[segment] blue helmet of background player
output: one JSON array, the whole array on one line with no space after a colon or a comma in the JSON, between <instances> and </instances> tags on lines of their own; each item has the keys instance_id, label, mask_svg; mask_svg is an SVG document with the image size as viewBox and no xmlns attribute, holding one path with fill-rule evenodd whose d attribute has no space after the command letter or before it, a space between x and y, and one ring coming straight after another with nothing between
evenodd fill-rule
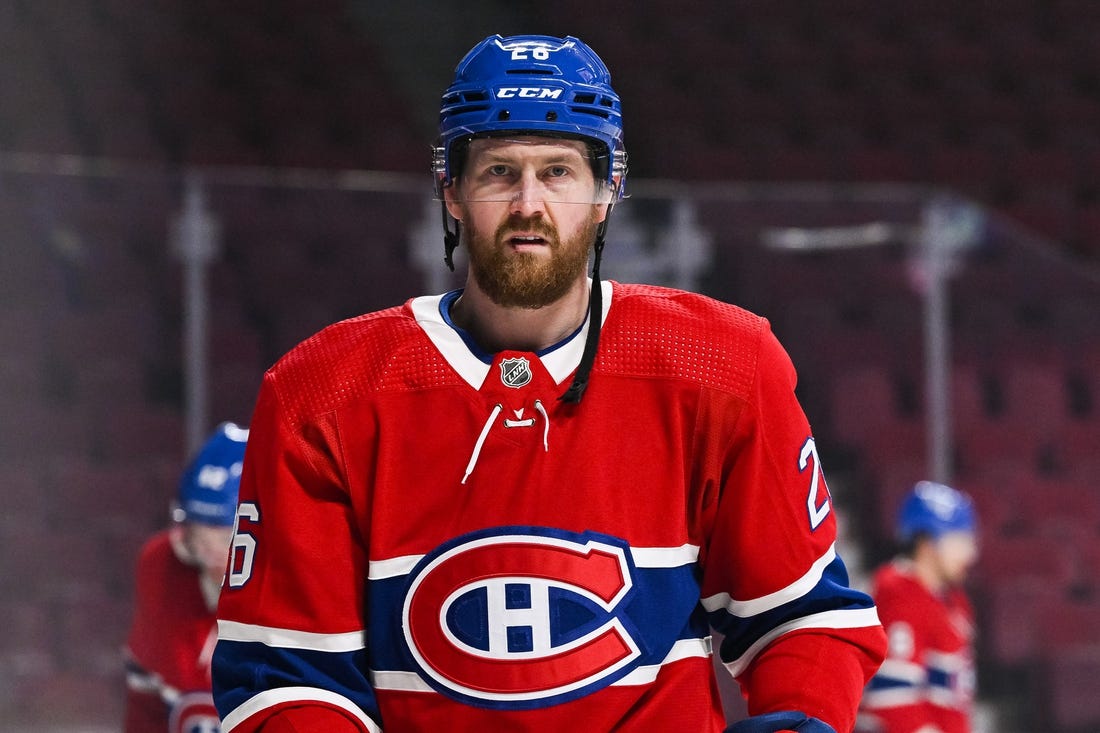
<instances>
[{"instance_id":1,"label":"blue helmet of background player","mask_svg":"<svg viewBox=\"0 0 1100 733\"><path fill-rule=\"evenodd\" d=\"M948 533L957 532L976 533L977 521L972 501L968 495L944 484L928 481L922 481L917 483L901 505L897 522L897 537L903 544L911 543L918 535L924 535L937 539Z\"/></svg>"},{"instance_id":2,"label":"blue helmet of background player","mask_svg":"<svg viewBox=\"0 0 1100 733\"><path fill-rule=\"evenodd\" d=\"M229 421L218 426L184 470L178 486L178 501L172 516L177 521L216 526L232 526L235 520L238 492L248 430Z\"/></svg>"},{"instance_id":3,"label":"blue helmet of background player","mask_svg":"<svg viewBox=\"0 0 1100 733\"><path fill-rule=\"evenodd\" d=\"M439 120L440 138L434 151L433 168L439 188L452 184L464 145L474 137L526 134L566 137L588 141L597 162L595 169L615 193L615 197L621 196L626 167L620 98L610 85L610 74L605 64L589 46L573 36L562 38L538 35L519 35L506 38L494 34L475 45L457 65L453 81L443 95Z\"/></svg>"}]
</instances>

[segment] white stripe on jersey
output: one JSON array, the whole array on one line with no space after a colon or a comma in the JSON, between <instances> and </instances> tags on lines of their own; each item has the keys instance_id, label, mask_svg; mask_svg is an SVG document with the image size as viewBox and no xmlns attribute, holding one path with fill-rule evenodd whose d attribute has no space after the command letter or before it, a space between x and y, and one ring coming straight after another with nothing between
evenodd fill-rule
<instances>
[{"instance_id":1,"label":"white stripe on jersey","mask_svg":"<svg viewBox=\"0 0 1100 733\"><path fill-rule=\"evenodd\" d=\"M433 688L429 685L415 672L403 671L371 670L370 675L371 682L375 689L382 690L391 690L411 692L433 692Z\"/></svg>"},{"instance_id":2,"label":"white stripe on jersey","mask_svg":"<svg viewBox=\"0 0 1100 733\"><path fill-rule=\"evenodd\" d=\"M926 662L928 667L948 675L955 674L961 671L970 669L971 665L969 657L963 654L947 652L929 649L925 654Z\"/></svg>"},{"instance_id":3,"label":"white stripe on jersey","mask_svg":"<svg viewBox=\"0 0 1100 733\"><path fill-rule=\"evenodd\" d=\"M370 561L368 568L368 580L379 580L408 575L424 555L408 555L377 561Z\"/></svg>"},{"instance_id":4,"label":"white stripe on jersey","mask_svg":"<svg viewBox=\"0 0 1100 733\"><path fill-rule=\"evenodd\" d=\"M307 632L218 620L218 641L255 642L271 647L338 653L359 651L366 647L365 641L366 635L364 630L335 634L328 634Z\"/></svg>"},{"instance_id":5,"label":"white stripe on jersey","mask_svg":"<svg viewBox=\"0 0 1100 733\"><path fill-rule=\"evenodd\" d=\"M836 549L833 543L822 557L816 560L805 575L784 588L761 597L748 600L736 600L726 593L722 593L702 599L701 603L708 612L724 609L732 615L744 618L751 617L771 610L786 603L799 598L811 591L820 581L826 568L836 559Z\"/></svg>"},{"instance_id":6,"label":"white stripe on jersey","mask_svg":"<svg viewBox=\"0 0 1100 733\"><path fill-rule=\"evenodd\" d=\"M678 547L631 548L631 554L636 567L643 568L669 568L692 564L698 560L700 546L689 544L685 544Z\"/></svg>"},{"instance_id":7,"label":"white stripe on jersey","mask_svg":"<svg viewBox=\"0 0 1100 733\"><path fill-rule=\"evenodd\" d=\"M880 625L876 607L863 609L833 610L798 618L774 628L751 645L742 656L724 665L735 677L741 674L760 651L777 638L792 631L811 628L834 629L848 629L869 627Z\"/></svg>"},{"instance_id":8,"label":"white stripe on jersey","mask_svg":"<svg viewBox=\"0 0 1100 733\"><path fill-rule=\"evenodd\" d=\"M669 568L692 564L698 560L699 545L685 544L678 547L629 548L636 567L643 568ZM408 555L370 562L368 569L368 580L381 580L408 575L424 555Z\"/></svg>"},{"instance_id":9,"label":"white stripe on jersey","mask_svg":"<svg viewBox=\"0 0 1100 733\"><path fill-rule=\"evenodd\" d=\"M863 696L862 703L866 709L875 711L898 707L909 706L924 702L925 696L922 688L907 686L873 691L865 691Z\"/></svg>"},{"instance_id":10,"label":"white stripe on jersey","mask_svg":"<svg viewBox=\"0 0 1100 733\"><path fill-rule=\"evenodd\" d=\"M876 673L876 677L888 678L914 685L922 685L926 680L926 669L919 663L895 659L886 658Z\"/></svg>"},{"instance_id":11,"label":"white stripe on jersey","mask_svg":"<svg viewBox=\"0 0 1100 733\"><path fill-rule=\"evenodd\" d=\"M612 686L639 686L653 683L664 665L689 658L708 657L711 652L711 638L707 637L700 639L686 639L677 641L660 664L643 666L637 668L612 684ZM412 692L432 692L433 688L414 672L375 670L370 673L372 683L376 689Z\"/></svg>"},{"instance_id":12,"label":"white stripe on jersey","mask_svg":"<svg viewBox=\"0 0 1100 733\"><path fill-rule=\"evenodd\" d=\"M229 733L238 725L257 713L283 703L304 702L323 702L338 708L355 718L371 733L382 733L382 728L365 714L360 708L347 698L334 692L312 687L284 687L260 692L228 714L221 722L221 733Z\"/></svg>"},{"instance_id":13,"label":"white stripe on jersey","mask_svg":"<svg viewBox=\"0 0 1100 733\"><path fill-rule=\"evenodd\" d=\"M654 682L663 666L684 659L702 657L709 657L711 653L711 637L706 637L701 639L683 639L676 642L661 663L654 665L640 666L612 684L612 686L633 686L650 684Z\"/></svg>"}]
</instances>

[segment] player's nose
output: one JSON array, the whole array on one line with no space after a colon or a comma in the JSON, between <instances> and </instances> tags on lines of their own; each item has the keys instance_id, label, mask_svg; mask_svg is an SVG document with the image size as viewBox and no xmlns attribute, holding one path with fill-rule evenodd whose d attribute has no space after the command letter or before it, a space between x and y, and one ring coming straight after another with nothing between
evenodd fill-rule
<instances>
[{"instance_id":1,"label":"player's nose","mask_svg":"<svg viewBox=\"0 0 1100 733\"><path fill-rule=\"evenodd\" d=\"M525 171L518 181L510 202L510 213L525 216L541 212L545 209L547 194L545 186L532 171Z\"/></svg>"}]
</instances>

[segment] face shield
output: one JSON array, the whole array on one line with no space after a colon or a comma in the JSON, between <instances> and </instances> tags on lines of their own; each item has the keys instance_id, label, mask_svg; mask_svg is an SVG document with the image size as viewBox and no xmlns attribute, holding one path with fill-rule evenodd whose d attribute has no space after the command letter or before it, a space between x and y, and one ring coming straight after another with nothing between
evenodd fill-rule
<instances>
[{"instance_id":1,"label":"face shield","mask_svg":"<svg viewBox=\"0 0 1100 733\"><path fill-rule=\"evenodd\" d=\"M626 155L622 150L609 158L606 149L578 137L518 134L509 136L467 136L451 145L451 179L447 180L446 149L441 147L434 148L433 171L436 177L436 198L460 204L538 202L554 204L611 205L622 197L622 184L626 171Z\"/></svg>"}]
</instances>

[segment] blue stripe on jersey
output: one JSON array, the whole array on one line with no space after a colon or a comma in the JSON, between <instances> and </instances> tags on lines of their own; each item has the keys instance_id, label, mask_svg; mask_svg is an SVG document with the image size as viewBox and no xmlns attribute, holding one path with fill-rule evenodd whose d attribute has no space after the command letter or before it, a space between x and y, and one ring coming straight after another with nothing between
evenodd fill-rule
<instances>
[{"instance_id":1,"label":"blue stripe on jersey","mask_svg":"<svg viewBox=\"0 0 1100 733\"><path fill-rule=\"evenodd\" d=\"M888 677L881 674L876 674L868 684L866 688L868 692L877 692L889 690L894 690L906 688L915 688L919 687L911 681Z\"/></svg>"},{"instance_id":2,"label":"blue stripe on jersey","mask_svg":"<svg viewBox=\"0 0 1100 733\"><path fill-rule=\"evenodd\" d=\"M698 605L699 587L695 579L694 565L671 568L636 568L634 577L635 587L622 604L622 616L642 652L636 666L660 664L677 640L704 638L709 634L705 614ZM368 592L371 622L369 634L370 662L372 669L390 671L417 671L417 667L409 653L402 632L402 610L408 583L406 575L371 581ZM555 605L562 627L559 631L563 642L601 624L603 619L596 616L597 612L581 603L562 602Z\"/></svg>"},{"instance_id":3,"label":"blue stripe on jersey","mask_svg":"<svg viewBox=\"0 0 1100 733\"><path fill-rule=\"evenodd\" d=\"M719 609L708 614L711 625L725 635L721 648L721 660L726 663L741 658L753 644L766 634L783 624L801 618L828 611L869 609L874 607L874 601L867 595L848 586L848 574L841 558L837 556L825 569L819 582L809 591L800 597L757 615L745 618L734 616L725 609Z\"/></svg>"},{"instance_id":4,"label":"blue stripe on jersey","mask_svg":"<svg viewBox=\"0 0 1100 733\"><path fill-rule=\"evenodd\" d=\"M448 325L458 334L470 353L485 364L492 365L494 355L481 348L467 331L457 326L451 318L450 311L453 305L463 293L462 288L444 293L439 302L439 312L444 322Z\"/></svg>"},{"instance_id":5,"label":"blue stripe on jersey","mask_svg":"<svg viewBox=\"0 0 1100 733\"><path fill-rule=\"evenodd\" d=\"M956 675L949 671L931 665L927 670L929 686L942 688L946 690L952 690L954 687L954 683Z\"/></svg>"},{"instance_id":6,"label":"blue stripe on jersey","mask_svg":"<svg viewBox=\"0 0 1100 733\"><path fill-rule=\"evenodd\" d=\"M596 533L577 534L549 528L504 526L459 537L419 560L408 573L372 578L368 587L370 667L376 673L410 672L440 693L467 704L500 709L531 709L577 699L610 685L640 666L660 665L678 640L705 638L709 632L700 606L695 560L676 566L638 567L625 541ZM495 681L470 677L480 669L496 676ZM403 618L409 613L408 630Z\"/></svg>"},{"instance_id":7,"label":"blue stripe on jersey","mask_svg":"<svg viewBox=\"0 0 1100 733\"><path fill-rule=\"evenodd\" d=\"M213 692L216 706L222 719L262 691L283 687L298 686L316 687L337 693L350 700L375 721L381 720L375 695L366 675L367 666L365 649L349 652L325 652L271 647L258 642L243 642L220 640L215 649L212 668Z\"/></svg>"}]
</instances>

